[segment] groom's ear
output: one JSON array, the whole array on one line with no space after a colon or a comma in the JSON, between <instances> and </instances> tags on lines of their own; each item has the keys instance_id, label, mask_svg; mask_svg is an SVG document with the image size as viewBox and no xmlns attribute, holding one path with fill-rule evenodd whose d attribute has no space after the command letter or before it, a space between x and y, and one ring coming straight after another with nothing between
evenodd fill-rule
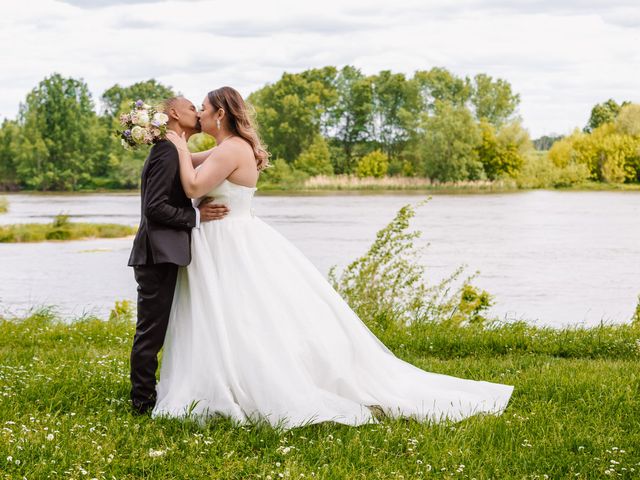
<instances>
[{"instance_id":1,"label":"groom's ear","mask_svg":"<svg viewBox=\"0 0 640 480\"><path fill-rule=\"evenodd\" d=\"M179 120L179 114L176 109L175 107L170 107L166 113L170 119Z\"/></svg>"},{"instance_id":2,"label":"groom's ear","mask_svg":"<svg viewBox=\"0 0 640 480\"><path fill-rule=\"evenodd\" d=\"M171 119L175 120L179 120L179 114L177 108L178 103L181 97L173 97L166 100L164 104L164 113Z\"/></svg>"}]
</instances>

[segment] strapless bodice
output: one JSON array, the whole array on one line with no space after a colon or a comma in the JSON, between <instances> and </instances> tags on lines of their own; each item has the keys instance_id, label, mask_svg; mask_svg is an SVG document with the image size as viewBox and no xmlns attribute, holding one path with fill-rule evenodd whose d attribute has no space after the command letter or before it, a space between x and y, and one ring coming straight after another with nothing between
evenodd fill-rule
<instances>
[{"instance_id":1,"label":"strapless bodice","mask_svg":"<svg viewBox=\"0 0 640 480\"><path fill-rule=\"evenodd\" d=\"M214 203L227 205L230 211L226 218L253 217L252 202L254 194L257 188L253 187L249 187L233 183L225 179L222 183L215 187L203 197L214 197Z\"/></svg>"}]
</instances>

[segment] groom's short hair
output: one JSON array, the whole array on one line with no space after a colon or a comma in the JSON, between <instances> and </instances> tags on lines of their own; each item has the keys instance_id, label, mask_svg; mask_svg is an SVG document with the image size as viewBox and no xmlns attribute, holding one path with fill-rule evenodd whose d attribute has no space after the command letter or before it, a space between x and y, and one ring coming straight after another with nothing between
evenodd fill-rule
<instances>
[{"instance_id":1,"label":"groom's short hair","mask_svg":"<svg viewBox=\"0 0 640 480\"><path fill-rule=\"evenodd\" d=\"M169 115L170 110L175 107L178 101L182 99L184 99L184 97L180 95L176 96L175 96L165 99L162 103L162 109L165 114Z\"/></svg>"}]
</instances>

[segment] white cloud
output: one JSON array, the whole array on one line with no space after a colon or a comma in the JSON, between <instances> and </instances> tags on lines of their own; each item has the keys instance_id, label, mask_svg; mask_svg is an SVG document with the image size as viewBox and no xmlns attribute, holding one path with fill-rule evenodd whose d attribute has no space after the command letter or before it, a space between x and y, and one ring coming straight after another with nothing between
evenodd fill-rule
<instances>
[{"instance_id":1,"label":"white cloud","mask_svg":"<svg viewBox=\"0 0 640 480\"><path fill-rule=\"evenodd\" d=\"M635 0L605 1L497 0L426 1L414 0L364 0L348 1L331 0L310 4L296 1L223 3L215 0L188 1L120 0L36 0L28 2L12 1L4 7L1 29L0 117L15 117L19 103L41 79L54 72L85 79L96 98L114 83L125 85L152 77L177 89L199 104L206 91L223 84L232 85L245 94L279 78L284 71L300 71L310 67L354 65L370 74L386 68L411 75L415 70L441 66L465 77L482 72L508 80L521 97L520 115L534 136L552 132L564 133L585 123L592 105L611 97L620 100L640 101L636 84L640 74L640 55L636 47L640 30L640 8Z\"/></svg>"}]
</instances>

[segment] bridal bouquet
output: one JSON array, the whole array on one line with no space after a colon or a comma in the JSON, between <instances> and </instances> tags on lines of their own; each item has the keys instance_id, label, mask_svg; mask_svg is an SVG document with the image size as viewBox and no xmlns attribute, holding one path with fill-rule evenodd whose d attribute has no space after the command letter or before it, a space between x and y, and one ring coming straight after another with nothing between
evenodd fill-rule
<instances>
[{"instance_id":1,"label":"bridal bouquet","mask_svg":"<svg viewBox=\"0 0 640 480\"><path fill-rule=\"evenodd\" d=\"M121 128L115 132L121 139L121 144L126 149L134 149L142 145L148 145L153 143L158 140L166 138L168 117L165 113L158 111L156 107L148 105L141 100L138 100L132 104L132 109L129 113L123 114L119 117Z\"/></svg>"}]
</instances>

